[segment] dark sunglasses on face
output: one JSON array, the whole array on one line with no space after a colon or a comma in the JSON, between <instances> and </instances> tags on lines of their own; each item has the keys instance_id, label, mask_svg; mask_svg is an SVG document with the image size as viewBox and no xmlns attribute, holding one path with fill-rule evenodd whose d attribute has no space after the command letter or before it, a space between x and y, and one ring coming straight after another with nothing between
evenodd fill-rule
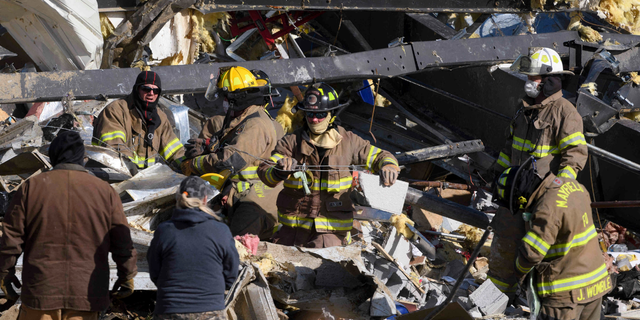
<instances>
[{"instance_id":1,"label":"dark sunglasses on face","mask_svg":"<svg viewBox=\"0 0 640 320\"><path fill-rule=\"evenodd\" d=\"M307 118L312 118L323 119L327 117L328 116L328 112L307 112L306 114Z\"/></svg>"},{"instance_id":2,"label":"dark sunglasses on face","mask_svg":"<svg viewBox=\"0 0 640 320\"><path fill-rule=\"evenodd\" d=\"M148 86L143 86L140 88L143 92L148 93L152 91L153 91L153 93L157 95L158 94L160 93L160 88L152 88Z\"/></svg>"}]
</instances>

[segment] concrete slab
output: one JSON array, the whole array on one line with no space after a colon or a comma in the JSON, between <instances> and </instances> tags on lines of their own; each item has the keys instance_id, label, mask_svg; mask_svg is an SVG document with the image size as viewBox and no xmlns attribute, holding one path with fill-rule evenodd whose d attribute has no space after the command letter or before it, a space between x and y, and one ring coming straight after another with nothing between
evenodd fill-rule
<instances>
[{"instance_id":1,"label":"concrete slab","mask_svg":"<svg viewBox=\"0 0 640 320\"><path fill-rule=\"evenodd\" d=\"M362 189L366 199L370 206L374 208L398 214L402 213L405 199L409 184L406 182L398 180L393 186L382 186L379 175L368 174L360 171L358 174L360 186Z\"/></svg>"},{"instance_id":2,"label":"concrete slab","mask_svg":"<svg viewBox=\"0 0 640 320\"><path fill-rule=\"evenodd\" d=\"M386 294L381 290L376 290L376 291L371 299L370 316L373 317L389 317L387 316L395 315L396 311L395 303L393 299L387 294Z\"/></svg>"},{"instance_id":3,"label":"concrete slab","mask_svg":"<svg viewBox=\"0 0 640 320\"><path fill-rule=\"evenodd\" d=\"M396 231L398 230L394 227L391 227L386 238L383 246L382 246L385 251L395 259L401 266L408 267L410 263L413 256L411 252L411 243L403 236Z\"/></svg>"},{"instance_id":4,"label":"concrete slab","mask_svg":"<svg viewBox=\"0 0 640 320\"><path fill-rule=\"evenodd\" d=\"M482 313L485 316L503 313L507 307L509 298L503 293L490 281L485 281L482 285L475 290L469 297L472 303L477 306Z\"/></svg>"}]
</instances>

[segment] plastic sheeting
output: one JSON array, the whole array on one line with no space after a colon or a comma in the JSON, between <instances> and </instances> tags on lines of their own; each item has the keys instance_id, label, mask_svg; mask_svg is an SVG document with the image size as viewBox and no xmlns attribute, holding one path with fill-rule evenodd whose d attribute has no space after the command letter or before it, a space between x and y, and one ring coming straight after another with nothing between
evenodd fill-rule
<instances>
[{"instance_id":1,"label":"plastic sheeting","mask_svg":"<svg viewBox=\"0 0 640 320\"><path fill-rule=\"evenodd\" d=\"M0 22L42 71L65 70L77 70L98 69L101 63L103 40L101 32L97 1L93 0L32 0L28 1L8 0L0 0Z\"/></svg>"}]
</instances>

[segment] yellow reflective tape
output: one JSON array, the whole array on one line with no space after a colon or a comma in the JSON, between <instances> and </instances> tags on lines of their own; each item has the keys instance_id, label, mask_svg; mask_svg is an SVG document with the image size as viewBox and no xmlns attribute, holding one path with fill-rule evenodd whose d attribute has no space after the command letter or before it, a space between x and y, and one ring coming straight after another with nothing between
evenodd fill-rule
<instances>
[{"instance_id":1,"label":"yellow reflective tape","mask_svg":"<svg viewBox=\"0 0 640 320\"><path fill-rule=\"evenodd\" d=\"M373 171L373 169L372 165L376 158L378 154L382 152L382 150L374 146L371 146L367 157L366 164L366 168L371 171Z\"/></svg>"},{"instance_id":2,"label":"yellow reflective tape","mask_svg":"<svg viewBox=\"0 0 640 320\"><path fill-rule=\"evenodd\" d=\"M571 145L586 145L586 140L582 132L576 132L562 139L558 142L559 149L562 150Z\"/></svg>"},{"instance_id":3,"label":"yellow reflective tape","mask_svg":"<svg viewBox=\"0 0 640 320\"><path fill-rule=\"evenodd\" d=\"M499 156L497 160L497 163L502 166L502 167L507 168L511 166L510 161L510 157L505 154L506 153L500 152Z\"/></svg>"},{"instance_id":4,"label":"yellow reflective tape","mask_svg":"<svg viewBox=\"0 0 640 320\"><path fill-rule=\"evenodd\" d=\"M324 95L324 92L322 88L317 88L319 92L323 95Z\"/></svg>"},{"instance_id":5,"label":"yellow reflective tape","mask_svg":"<svg viewBox=\"0 0 640 320\"><path fill-rule=\"evenodd\" d=\"M334 95L330 92L328 94L330 102L331 101L335 100L335 99Z\"/></svg>"},{"instance_id":6,"label":"yellow reflective tape","mask_svg":"<svg viewBox=\"0 0 640 320\"><path fill-rule=\"evenodd\" d=\"M550 154L561 154L557 147L548 145L536 145L530 141L514 136L512 144L512 148L519 151L523 151L528 153L538 158L542 158Z\"/></svg>"},{"instance_id":7,"label":"yellow reflective tape","mask_svg":"<svg viewBox=\"0 0 640 320\"><path fill-rule=\"evenodd\" d=\"M534 233L534 232L530 231L522 238L523 242L527 243L538 251L543 255L547 255L546 254L550 247L551 246L539 237Z\"/></svg>"},{"instance_id":8,"label":"yellow reflective tape","mask_svg":"<svg viewBox=\"0 0 640 320\"><path fill-rule=\"evenodd\" d=\"M524 274L526 274L533 268L527 268L520 265L519 261L519 257L517 257L516 260L516 266L519 271Z\"/></svg>"},{"instance_id":9,"label":"yellow reflective tape","mask_svg":"<svg viewBox=\"0 0 640 320\"><path fill-rule=\"evenodd\" d=\"M577 177L577 175L571 166L566 166L559 171L558 176L559 177L565 178L576 179Z\"/></svg>"},{"instance_id":10,"label":"yellow reflective tape","mask_svg":"<svg viewBox=\"0 0 640 320\"><path fill-rule=\"evenodd\" d=\"M284 158L284 156L280 154L276 154L278 153L274 154L270 157L270 160L274 162L275 163L277 163L277 161Z\"/></svg>"},{"instance_id":11,"label":"yellow reflective tape","mask_svg":"<svg viewBox=\"0 0 640 320\"><path fill-rule=\"evenodd\" d=\"M594 225L592 225L583 232L575 235L568 243L561 243L552 245L545 256L545 258L551 258L568 254L571 248L582 246L586 245L590 240L597 237L597 233Z\"/></svg>"},{"instance_id":12,"label":"yellow reflective tape","mask_svg":"<svg viewBox=\"0 0 640 320\"><path fill-rule=\"evenodd\" d=\"M178 138L176 138L169 143L165 147L161 152L162 156L167 160L178 150L183 147Z\"/></svg>"},{"instance_id":13,"label":"yellow reflective tape","mask_svg":"<svg viewBox=\"0 0 640 320\"><path fill-rule=\"evenodd\" d=\"M597 282L607 276L608 276L606 265L604 263L595 270L591 272L577 276L548 282L542 282L537 284L539 295L549 294L571 290L587 286Z\"/></svg>"},{"instance_id":14,"label":"yellow reflective tape","mask_svg":"<svg viewBox=\"0 0 640 320\"><path fill-rule=\"evenodd\" d=\"M344 220L340 219L336 219L324 218L320 217L314 219L315 225L317 231L322 231L326 230L331 231L350 231L353 227L353 219L346 219Z\"/></svg>"},{"instance_id":15,"label":"yellow reflective tape","mask_svg":"<svg viewBox=\"0 0 640 320\"><path fill-rule=\"evenodd\" d=\"M488 275L487 274L487 279L489 279L502 293L515 292L516 290L516 284L510 285L495 278Z\"/></svg>"},{"instance_id":16,"label":"yellow reflective tape","mask_svg":"<svg viewBox=\"0 0 640 320\"><path fill-rule=\"evenodd\" d=\"M122 131L112 131L114 132L109 132L102 134L100 139L103 143L104 142L119 138L123 140L124 141L126 141L126 136L124 132Z\"/></svg>"},{"instance_id":17,"label":"yellow reflective tape","mask_svg":"<svg viewBox=\"0 0 640 320\"><path fill-rule=\"evenodd\" d=\"M294 216L286 215L278 211L278 220L281 224L289 227L298 228L302 228L310 230L313 228L313 223L314 223L313 219L306 218Z\"/></svg>"}]
</instances>

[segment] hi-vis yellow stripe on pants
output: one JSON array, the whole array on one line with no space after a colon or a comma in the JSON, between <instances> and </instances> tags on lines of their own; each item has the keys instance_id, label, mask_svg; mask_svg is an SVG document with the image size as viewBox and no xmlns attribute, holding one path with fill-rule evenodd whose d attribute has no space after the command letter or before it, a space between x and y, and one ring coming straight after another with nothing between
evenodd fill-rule
<instances>
[{"instance_id":1,"label":"hi-vis yellow stripe on pants","mask_svg":"<svg viewBox=\"0 0 640 320\"><path fill-rule=\"evenodd\" d=\"M608 276L607 266L603 263L600 267L593 271L586 274L564 279L560 279L549 282L542 282L537 284L538 294L543 295L566 291L577 289L584 287L597 282L607 276Z\"/></svg>"}]
</instances>

